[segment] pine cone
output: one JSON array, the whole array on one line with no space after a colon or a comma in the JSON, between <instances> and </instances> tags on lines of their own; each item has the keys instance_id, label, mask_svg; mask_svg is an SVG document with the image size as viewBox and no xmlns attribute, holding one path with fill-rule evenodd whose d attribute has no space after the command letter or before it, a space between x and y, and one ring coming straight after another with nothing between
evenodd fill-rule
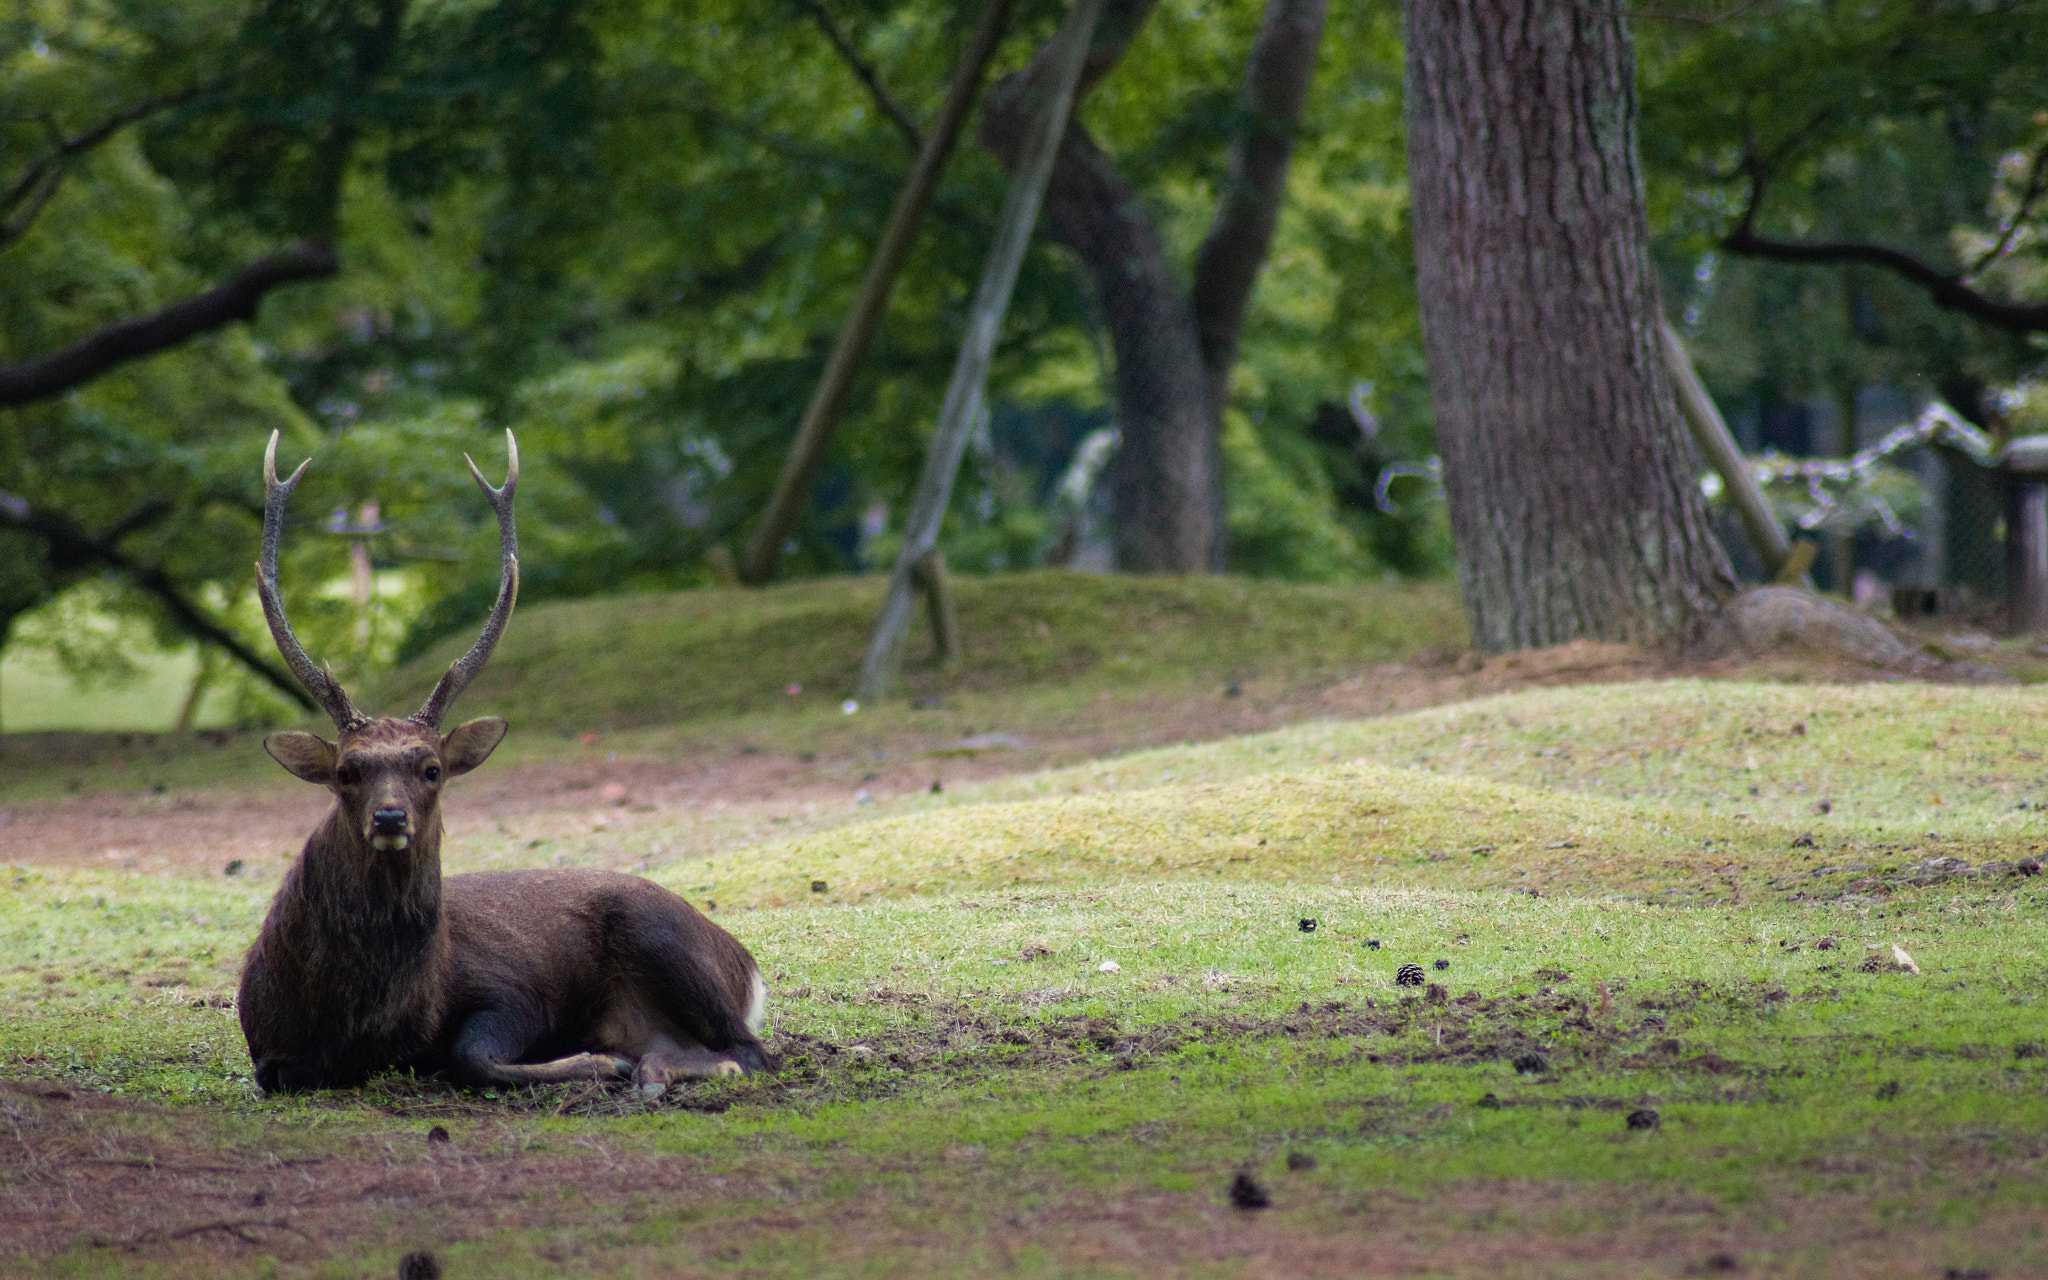
<instances>
[{"instance_id":1,"label":"pine cone","mask_svg":"<svg viewBox=\"0 0 2048 1280\"><path fill-rule=\"evenodd\" d=\"M1395 976L1395 983L1399 986L1420 986L1424 984L1425 980L1424 972L1420 965L1408 963L1400 966Z\"/></svg>"},{"instance_id":2,"label":"pine cone","mask_svg":"<svg viewBox=\"0 0 2048 1280\"><path fill-rule=\"evenodd\" d=\"M399 1280L439 1280L442 1273L440 1265L434 1254L426 1250L419 1250L407 1254L400 1260L397 1270Z\"/></svg>"},{"instance_id":3,"label":"pine cone","mask_svg":"<svg viewBox=\"0 0 2048 1280\"><path fill-rule=\"evenodd\" d=\"M1270 1193L1264 1186L1254 1179L1248 1170L1240 1170L1236 1175L1229 1189L1229 1198L1233 1206L1242 1210L1266 1209L1271 1203Z\"/></svg>"},{"instance_id":4,"label":"pine cone","mask_svg":"<svg viewBox=\"0 0 2048 1280\"><path fill-rule=\"evenodd\" d=\"M1661 1120L1657 1111L1645 1108L1630 1113L1626 1119L1627 1128L1632 1131L1653 1131L1660 1128Z\"/></svg>"},{"instance_id":5,"label":"pine cone","mask_svg":"<svg viewBox=\"0 0 2048 1280\"><path fill-rule=\"evenodd\" d=\"M1300 918L1298 926L1300 932L1307 933L1313 933L1318 928L1318 922L1316 918Z\"/></svg>"},{"instance_id":6,"label":"pine cone","mask_svg":"<svg viewBox=\"0 0 2048 1280\"><path fill-rule=\"evenodd\" d=\"M1450 961L1447 959L1440 958L1434 961L1434 968L1439 971L1447 970L1450 966Z\"/></svg>"}]
</instances>

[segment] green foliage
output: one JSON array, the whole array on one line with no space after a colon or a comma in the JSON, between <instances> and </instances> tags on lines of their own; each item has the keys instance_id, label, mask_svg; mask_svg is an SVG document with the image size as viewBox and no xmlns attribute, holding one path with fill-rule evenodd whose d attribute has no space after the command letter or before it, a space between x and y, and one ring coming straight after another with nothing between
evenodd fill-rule
<instances>
[{"instance_id":1,"label":"green foliage","mask_svg":"<svg viewBox=\"0 0 2048 1280\"><path fill-rule=\"evenodd\" d=\"M1683 309L1703 374L1725 399L1843 398L1859 386L1878 382L1940 392L1969 416L1981 413L1984 389L2008 382L2037 358L2026 343L1934 307L1923 290L1873 267L1804 267L1733 258L1714 248L1747 203L1750 172L1766 175L1761 233L1788 240L1872 240L1916 253L1940 269L1962 271L2002 206L1993 186L2002 171L2010 186L2013 153L2041 142L2039 116L2048 100L2037 66L2048 41L2048 14L2038 4L1770 4L1700 22L1647 19L1640 29L1644 146L1660 252L1673 305ZM1993 291L2020 280L1992 274L1975 282Z\"/></svg>"},{"instance_id":2,"label":"green foliage","mask_svg":"<svg viewBox=\"0 0 2048 1280\"><path fill-rule=\"evenodd\" d=\"M1257 432L1242 414L1233 411L1226 418L1223 446L1227 490L1231 568L1251 575L1306 581L1333 581L1358 577L1372 563L1350 528L1339 521L1326 473L1312 465L1285 469L1263 448Z\"/></svg>"},{"instance_id":3,"label":"green foliage","mask_svg":"<svg viewBox=\"0 0 2048 1280\"><path fill-rule=\"evenodd\" d=\"M403 595L379 602L375 627L394 630L427 607L408 653L464 627L486 608L496 577L453 461L512 426L528 444L522 515L528 600L704 582L704 552L734 540L759 508L909 160L903 141L802 10L726 3L586 5L560 0L408 5L396 0L250 0L232 5L104 3L20 8L1 79L22 112L0 125L0 175L25 173L51 145L40 118L76 138L114 104L170 100L69 161L52 203L5 252L15 287L0 304L0 359L22 360L205 287L289 237L334 234L345 266L333 281L278 291L255 324L122 368L63 399L12 412L0 452L0 487L103 531L148 504L163 513L123 548L229 610L248 593L254 448L276 428L292 453L317 452L286 551L292 613L351 679L386 650L332 587L346 576L347 541L308 536L308 519L375 501L389 530L367 542L379 571L403 571ZM1405 250L1397 30L1392 12L1333 14L1280 239L1247 328L1233 406L1259 423L1266 468L1238 445L1248 570L1323 579L1372 572L1389 527L1308 438L1316 414L1373 381L1389 458L1427 453L1428 425ZM953 161L787 562L798 575L874 567L902 518L1007 178L970 139ZM1102 407L1102 343L1081 276L1065 254L1039 242L1027 260L991 380L997 427L944 534L950 561L963 572L1029 567L1052 540L1047 490ZM1215 205L1258 3L1164 5L1083 113L1140 187L1185 261ZM883 3L840 16L893 91L920 117L934 109L972 14L951 4ZM28 562L1 582L8 617L77 581L76 568ZM998 63L1013 70L1053 27L1055 7L1025 7ZM1384 562L1407 572L1437 572L1443 558L1411 537ZM890 513L880 539L863 530L875 511Z\"/></svg>"}]
</instances>

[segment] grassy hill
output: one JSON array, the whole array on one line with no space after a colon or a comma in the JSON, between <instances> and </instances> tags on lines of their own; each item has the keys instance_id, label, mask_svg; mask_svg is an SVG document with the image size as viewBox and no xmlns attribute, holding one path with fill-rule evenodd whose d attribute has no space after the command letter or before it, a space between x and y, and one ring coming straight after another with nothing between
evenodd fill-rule
<instances>
[{"instance_id":1,"label":"grassy hill","mask_svg":"<svg viewBox=\"0 0 2048 1280\"><path fill-rule=\"evenodd\" d=\"M278 1256L277 1275L389 1276L400 1254L431 1242L455 1275L649 1274L819 1276L992 1274L1020 1255L1040 1275L1905 1276L2048 1272L2039 1205L2048 1186L2048 1005L2040 991L2048 897L2015 861L2041 847L2042 691L1661 681L1520 693L1366 721L1326 721L845 807L841 823L691 860L663 856L703 809L652 810L624 826L515 816L460 824L448 865L635 865L716 913L762 959L782 1074L683 1088L653 1104L594 1086L477 1093L393 1075L360 1090L285 1101L254 1097L229 994L270 885L254 878L25 867L0 874L0 1076L0 1104L39 1163L0 1164L0 1203L19 1203L23 1274L244 1275L251 1244L211 1225L234 1221ZM287 1160L319 1170L293 1190L289 1217L220 1218L212 1176L245 1198ZM159 1180L116 1234L72 1188L113 1168ZM1203 641L1139 650L1158 681L1225 671L1237 638ZM1239 1171L1271 1194L1262 1215L1230 1207ZM1074 680L1108 680L1101 658Z\"/></svg>"},{"instance_id":2,"label":"grassy hill","mask_svg":"<svg viewBox=\"0 0 2048 1280\"><path fill-rule=\"evenodd\" d=\"M929 666L931 640L920 615L907 642L906 685L911 691L956 690L987 692L1053 683L1081 693L1103 688L1168 687L1257 676L1295 679L1466 644L1465 619L1449 584L1303 585L1222 577L1148 578L1039 571L958 579L955 588L967 656L943 677ZM836 705L852 690L881 603L883 578L828 579L760 590L733 588L632 595L520 609L491 663L464 699L470 708L487 705L526 724L612 729L778 710L813 711ZM474 637L453 637L395 672L369 699L379 707L415 706Z\"/></svg>"}]
</instances>

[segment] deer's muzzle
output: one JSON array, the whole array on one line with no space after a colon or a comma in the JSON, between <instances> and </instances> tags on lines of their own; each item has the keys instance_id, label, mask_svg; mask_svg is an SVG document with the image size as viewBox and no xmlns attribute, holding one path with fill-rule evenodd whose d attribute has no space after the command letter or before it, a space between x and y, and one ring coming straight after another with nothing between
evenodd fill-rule
<instances>
[{"instance_id":1,"label":"deer's muzzle","mask_svg":"<svg viewBox=\"0 0 2048 1280\"><path fill-rule=\"evenodd\" d=\"M371 821L372 847L378 850L405 849L409 843L409 814L405 808L381 808L373 812Z\"/></svg>"}]
</instances>

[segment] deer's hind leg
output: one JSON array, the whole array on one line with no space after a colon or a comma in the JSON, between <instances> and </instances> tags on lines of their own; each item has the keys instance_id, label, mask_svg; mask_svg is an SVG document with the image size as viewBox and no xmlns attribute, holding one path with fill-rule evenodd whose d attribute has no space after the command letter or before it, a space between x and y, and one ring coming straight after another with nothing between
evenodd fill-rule
<instances>
[{"instance_id":1,"label":"deer's hind leg","mask_svg":"<svg viewBox=\"0 0 2048 1280\"><path fill-rule=\"evenodd\" d=\"M767 991L751 959L729 936L686 914L687 906L680 912L665 910L666 903L646 903L619 938L629 960L622 968L631 975L605 1023L622 1034L606 1043L636 1059L634 1081L651 1097L680 1079L746 1074L774 1067L758 1038Z\"/></svg>"},{"instance_id":2,"label":"deer's hind leg","mask_svg":"<svg viewBox=\"0 0 2048 1280\"><path fill-rule=\"evenodd\" d=\"M535 1040L541 1029L530 1020L504 1010L485 1010L469 1017L458 1036L452 1052L458 1074L470 1082L515 1085L618 1079L633 1075L634 1062L609 1053L583 1052L539 1063L523 1063L516 1061Z\"/></svg>"},{"instance_id":3,"label":"deer's hind leg","mask_svg":"<svg viewBox=\"0 0 2048 1280\"><path fill-rule=\"evenodd\" d=\"M655 1098L679 1080L743 1074L747 1068L733 1053L712 1051L663 1016L655 1004L634 991L620 995L599 1026L598 1041L632 1062L631 1079L644 1095Z\"/></svg>"}]
</instances>

